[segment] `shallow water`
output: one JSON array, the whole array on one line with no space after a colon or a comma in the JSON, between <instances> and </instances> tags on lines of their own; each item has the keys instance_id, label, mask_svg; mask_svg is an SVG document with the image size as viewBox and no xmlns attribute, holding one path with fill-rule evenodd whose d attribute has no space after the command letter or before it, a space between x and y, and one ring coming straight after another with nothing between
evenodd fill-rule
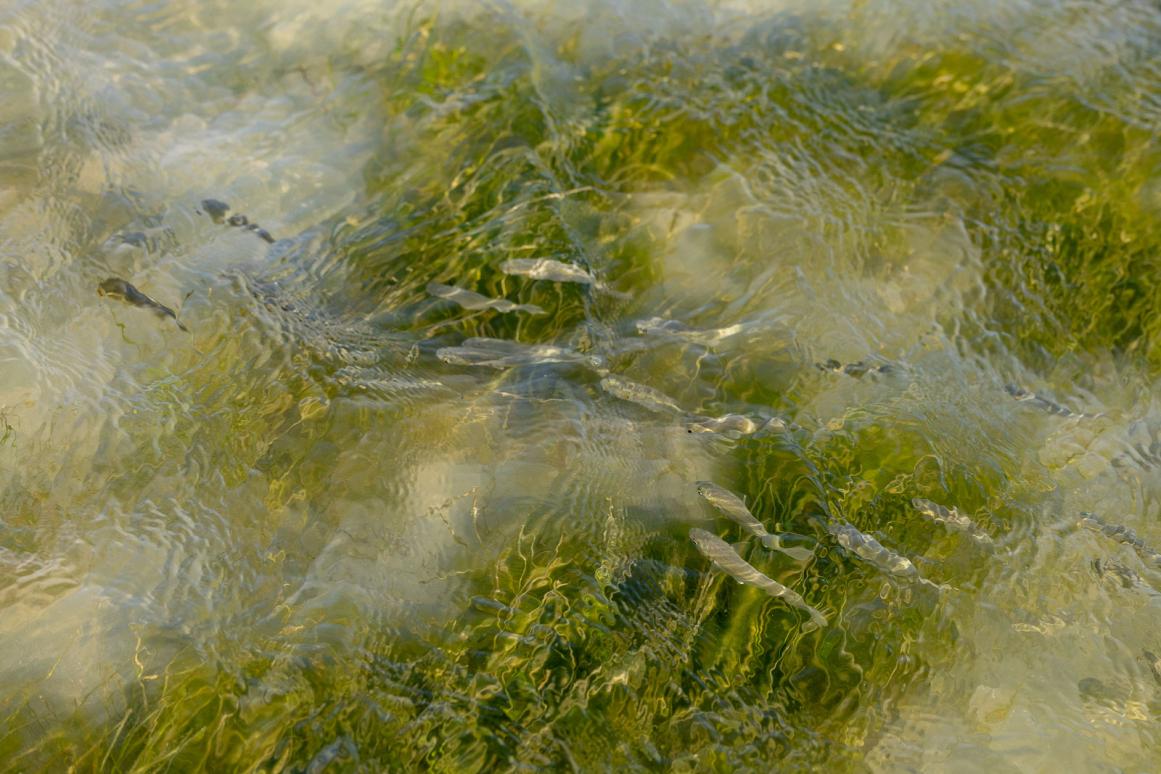
<instances>
[{"instance_id":1,"label":"shallow water","mask_svg":"<svg viewBox=\"0 0 1161 774\"><path fill-rule=\"evenodd\" d=\"M0 9L0 747L10 770L525 768L932 770L1152 770L1158 761L1161 702L1161 478L1161 272L1161 11L1139 2L586 2L567 10L545 3L291 3L14 2ZM697 493L705 481L736 494L764 529L807 561L770 549ZM176 313L188 329L95 291L106 277L122 277ZM692 534L761 585L739 584L699 551ZM253 229L212 216L203 199L223 201Z\"/></svg>"}]
</instances>

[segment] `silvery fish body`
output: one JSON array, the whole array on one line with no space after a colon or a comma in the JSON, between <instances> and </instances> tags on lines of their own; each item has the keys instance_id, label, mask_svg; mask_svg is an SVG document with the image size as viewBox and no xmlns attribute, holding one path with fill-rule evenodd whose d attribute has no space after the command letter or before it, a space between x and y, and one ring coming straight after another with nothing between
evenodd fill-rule
<instances>
[{"instance_id":1,"label":"silvery fish body","mask_svg":"<svg viewBox=\"0 0 1161 774\"><path fill-rule=\"evenodd\" d=\"M783 546L779 536L769 532L747 507L742 499L732 492L710 481L698 481L696 485L698 494L751 535L759 539L766 548L779 551L798 561L805 561L814 555L809 549Z\"/></svg>"},{"instance_id":2,"label":"silvery fish body","mask_svg":"<svg viewBox=\"0 0 1161 774\"><path fill-rule=\"evenodd\" d=\"M839 522L828 525L828 529L841 546L881 571L891 575L909 579L920 579L918 570L909 559L881 545L875 538L865 534L848 524Z\"/></svg>"},{"instance_id":3,"label":"silvery fish body","mask_svg":"<svg viewBox=\"0 0 1161 774\"><path fill-rule=\"evenodd\" d=\"M816 363L816 367L820 370L845 374L853 377L859 378L868 373L889 373L893 368L887 364L873 365L861 360L853 363L844 364L832 358L822 363Z\"/></svg>"},{"instance_id":4,"label":"silvery fish body","mask_svg":"<svg viewBox=\"0 0 1161 774\"><path fill-rule=\"evenodd\" d=\"M572 363L600 369L602 362L595 356L585 355L574 350L553 345L530 345L507 340L478 337L466 339L460 346L439 348L435 355L442 361L453 365L482 366L500 369L518 366L564 363Z\"/></svg>"},{"instance_id":5,"label":"silvery fish body","mask_svg":"<svg viewBox=\"0 0 1161 774\"><path fill-rule=\"evenodd\" d=\"M717 567L740 583L757 587L774 597L782 599L791 606L808 613L815 624L821 627L827 625L827 620L821 612L807 604L801 595L762 573L747 562L727 543L719 537L703 530L695 528L690 530L690 537L701 552L705 556Z\"/></svg>"},{"instance_id":6,"label":"silvery fish body","mask_svg":"<svg viewBox=\"0 0 1161 774\"><path fill-rule=\"evenodd\" d=\"M1029 403L1048 413L1062 417L1083 419L1098 416L1074 411L1038 393L1034 393L1014 383L1005 384L1005 389L1016 401Z\"/></svg>"},{"instance_id":7,"label":"silvery fish body","mask_svg":"<svg viewBox=\"0 0 1161 774\"><path fill-rule=\"evenodd\" d=\"M740 435L750 435L756 433L760 426L753 420L746 416L732 413L719 417L701 417L691 422L688 426L690 433L714 433Z\"/></svg>"},{"instance_id":8,"label":"silvery fish body","mask_svg":"<svg viewBox=\"0 0 1161 774\"><path fill-rule=\"evenodd\" d=\"M704 330L695 329L679 321L660 317L654 317L637 321L635 325L638 333L645 335L670 337L708 346L718 343L725 339L745 331L747 326L741 323L737 323L723 328Z\"/></svg>"},{"instance_id":9,"label":"silvery fish body","mask_svg":"<svg viewBox=\"0 0 1161 774\"><path fill-rule=\"evenodd\" d=\"M768 533L765 527L756 519L740 497L734 493L710 481L697 481L696 486L696 491L713 506L752 534L759 537Z\"/></svg>"},{"instance_id":10,"label":"silvery fish body","mask_svg":"<svg viewBox=\"0 0 1161 774\"><path fill-rule=\"evenodd\" d=\"M589 272L578 266L551 259L537 259L521 258L507 260L500 264L500 270L509 275L525 276L533 279L560 282L570 282L590 285L595 283L595 279Z\"/></svg>"},{"instance_id":11,"label":"silvery fish body","mask_svg":"<svg viewBox=\"0 0 1161 774\"><path fill-rule=\"evenodd\" d=\"M1131 546L1143 560L1161 566L1161 554L1150 547L1131 529L1121 525L1109 524L1093 514L1089 513L1082 513L1078 525L1100 533L1108 537Z\"/></svg>"},{"instance_id":12,"label":"silvery fish body","mask_svg":"<svg viewBox=\"0 0 1161 774\"><path fill-rule=\"evenodd\" d=\"M942 524L950 529L966 534L975 541L984 545L989 545L993 543L992 538L966 516L962 514L955 508L948 508L932 501L921 498L913 498L912 505L921 513L937 523Z\"/></svg>"},{"instance_id":13,"label":"silvery fish body","mask_svg":"<svg viewBox=\"0 0 1161 774\"><path fill-rule=\"evenodd\" d=\"M673 413L681 413L680 407L668 396L656 389L615 375L608 375L601 380L600 385L606 392L622 400L634 403L651 411L668 414Z\"/></svg>"},{"instance_id":14,"label":"silvery fish body","mask_svg":"<svg viewBox=\"0 0 1161 774\"><path fill-rule=\"evenodd\" d=\"M541 307L531 304L518 304L506 299L491 298L467 289L431 282L426 287L427 292L432 296L450 301L469 311L494 310L502 313L515 312L523 312L534 315L542 315L546 313Z\"/></svg>"}]
</instances>

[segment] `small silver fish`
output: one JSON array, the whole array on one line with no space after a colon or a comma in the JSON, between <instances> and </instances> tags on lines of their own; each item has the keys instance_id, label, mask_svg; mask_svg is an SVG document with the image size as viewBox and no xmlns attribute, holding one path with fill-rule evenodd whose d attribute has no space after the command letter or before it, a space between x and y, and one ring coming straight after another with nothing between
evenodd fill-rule
<instances>
[{"instance_id":1,"label":"small silver fish","mask_svg":"<svg viewBox=\"0 0 1161 774\"><path fill-rule=\"evenodd\" d=\"M507 260L500 264L500 270L508 275L525 276L531 279L559 282L567 282L588 285L599 291L623 300L632 300L631 295L611 288L581 267L552 259L537 259L521 258Z\"/></svg>"},{"instance_id":2,"label":"small silver fish","mask_svg":"<svg viewBox=\"0 0 1161 774\"><path fill-rule=\"evenodd\" d=\"M704 345L711 346L746 330L747 326L741 323L737 323L723 328L703 330L693 328L679 321L660 317L655 317L635 322L636 328L639 334L651 336L667 337Z\"/></svg>"},{"instance_id":3,"label":"small silver fish","mask_svg":"<svg viewBox=\"0 0 1161 774\"><path fill-rule=\"evenodd\" d=\"M1144 650L1143 655L1147 664L1151 671L1156 682L1161 686L1161 659L1148 650Z\"/></svg>"},{"instance_id":4,"label":"small silver fish","mask_svg":"<svg viewBox=\"0 0 1161 774\"><path fill-rule=\"evenodd\" d=\"M1101 416L1086 413L1076 412L1038 393L1031 392L1020 386L1013 383L1005 384L1005 389L1016 401L1029 403L1048 413L1062 417L1083 419Z\"/></svg>"},{"instance_id":5,"label":"small silver fish","mask_svg":"<svg viewBox=\"0 0 1161 774\"><path fill-rule=\"evenodd\" d=\"M467 289L442 284L431 281L426 287L427 292L435 297L451 301L463 308L471 311L488 310L494 310L502 313L515 312L523 312L534 315L542 315L546 312L539 306L531 304L518 304L506 299L491 298Z\"/></svg>"},{"instance_id":6,"label":"small silver fish","mask_svg":"<svg viewBox=\"0 0 1161 774\"><path fill-rule=\"evenodd\" d=\"M180 330L188 333L188 330L177 317L176 313L170 308L156 301L140 291L127 281L117 278L108 278L100 283L97 290L98 296L113 298L137 307L150 310L160 317L168 317L173 319Z\"/></svg>"},{"instance_id":7,"label":"small silver fish","mask_svg":"<svg viewBox=\"0 0 1161 774\"><path fill-rule=\"evenodd\" d=\"M730 413L719 417L699 417L687 426L690 433L715 433L738 436L745 435L751 435L758 431L759 425L749 417L742 415Z\"/></svg>"},{"instance_id":8,"label":"small silver fish","mask_svg":"<svg viewBox=\"0 0 1161 774\"><path fill-rule=\"evenodd\" d=\"M1133 589L1147 586L1139 574L1130 568L1117 562L1107 560L1102 562L1099 558L1092 560L1092 567L1095 574L1098 578L1107 578L1113 580L1126 589Z\"/></svg>"},{"instance_id":9,"label":"small silver fish","mask_svg":"<svg viewBox=\"0 0 1161 774\"><path fill-rule=\"evenodd\" d=\"M592 285L597 281L590 273L578 266L551 259L537 259L521 258L507 260L500 264L500 270L506 274L511 275L525 276L533 279L560 282L569 282Z\"/></svg>"},{"instance_id":10,"label":"small silver fish","mask_svg":"<svg viewBox=\"0 0 1161 774\"><path fill-rule=\"evenodd\" d=\"M567 348L550 345L528 345L508 340L479 337L466 339L460 346L439 348L435 355L441 360L452 365L483 366L500 369L518 366L564 363L573 363L599 369L603 365L599 357L584 354Z\"/></svg>"},{"instance_id":11,"label":"small silver fish","mask_svg":"<svg viewBox=\"0 0 1161 774\"><path fill-rule=\"evenodd\" d=\"M1131 546L1143 560L1161 566L1161 555L1150 547L1131 529L1121 525L1109 524L1092 513L1082 512L1081 517L1078 522L1079 526L1098 532L1110 538Z\"/></svg>"},{"instance_id":12,"label":"small silver fish","mask_svg":"<svg viewBox=\"0 0 1161 774\"><path fill-rule=\"evenodd\" d=\"M601 380L600 385L606 392L622 400L634 403L656 413L681 413L680 407L668 396L654 388L614 375L609 375Z\"/></svg>"},{"instance_id":13,"label":"small silver fish","mask_svg":"<svg viewBox=\"0 0 1161 774\"><path fill-rule=\"evenodd\" d=\"M887 364L882 364L877 366L869 364L862 360L852 363L844 364L832 358L822 363L816 363L816 367L820 370L846 374L855 378L859 378L868 373L888 373L893 369Z\"/></svg>"},{"instance_id":14,"label":"small silver fish","mask_svg":"<svg viewBox=\"0 0 1161 774\"><path fill-rule=\"evenodd\" d=\"M710 481L697 481L695 490L714 507L740 526L751 535L759 539L766 548L779 551L800 562L809 560L814 553L807 549L782 545L780 536L770 533L765 527L752 513L741 498L734 493Z\"/></svg>"},{"instance_id":15,"label":"small silver fish","mask_svg":"<svg viewBox=\"0 0 1161 774\"><path fill-rule=\"evenodd\" d=\"M841 546L884 573L906 579L922 581L917 569L909 559L885 547L872 537L861 532L851 525L839 521L828 525L827 529Z\"/></svg>"},{"instance_id":16,"label":"small silver fish","mask_svg":"<svg viewBox=\"0 0 1161 774\"><path fill-rule=\"evenodd\" d=\"M777 434L785 433L793 429L801 429L794 423L789 424L783 419L779 417L772 417L757 431L756 435L762 437Z\"/></svg>"},{"instance_id":17,"label":"small silver fish","mask_svg":"<svg viewBox=\"0 0 1161 774\"><path fill-rule=\"evenodd\" d=\"M929 500L921 498L913 498L912 503L913 507L936 523L942 524L952 530L967 534L973 540L983 545L993 545L992 538L966 516L962 514L955 508L948 508Z\"/></svg>"},{"instance_id":18,"label":"small silver fish","mask_svg":"<svg viewBox=\"0 0 1161 774\"><path fill-rule=\"evenodd\" d=\"M718 568L740 583L757 587L774 597L781 599L791 606L807 613L815 624L821 627L827 625L827 619L822 613L805 602L801 595L762 573L747 562L727 543L719 537L701 529L690 529L690 537L701 552L705 556Z\"/></svg>"},{"instance_id":19,"label":"small silver fish","mask_svg":"<svg viewBox=\"0 0 1161 774\"><path fill-rule=\"evenodd\" d=\"M669 335L680 336L699 333L680 321L658 317L654 317L642 320L638 320L635 324L638 333L645 335Z\"/></svg>"},{"instance_id":20,"label":"small silver fish","mask_svg":"<svg viewBox=\"0 0 1161 774\"><path fill-rule=\"evenodd\" d=\"M241 213L226 217L231 207L225 202L214 199L204 199L201 203L202 210L211 218L214 223L243 228L252 232L265 241L272 244L276 241L269 232L255 223L250 222L247 216Z\"/></svg>"}]
</instances>

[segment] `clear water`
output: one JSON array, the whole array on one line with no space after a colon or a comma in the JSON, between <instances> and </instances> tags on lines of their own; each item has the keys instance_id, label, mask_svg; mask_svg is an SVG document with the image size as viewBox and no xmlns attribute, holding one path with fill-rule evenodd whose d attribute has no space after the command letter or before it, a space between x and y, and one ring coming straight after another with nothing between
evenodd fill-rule
<instances>
[{"instance_id":1,"label":"clear water","mask_svg":"<svg viewBox=\"0 0 1161 774\"><path fill-rule=\"evenodd\" d=\"M1154 770L1159 758L1161 552L1161 271L1161 12L1147 2L673 2L497 3L7 2L0 14L0 759L9 770L262 770L503 769ZM703 556L690 530L725 539L754 570L801 595L802 606L771 595L735 560ZM120 276L177 313L188 328L95 291L103 279ZM200 202L221 199L278 240L211 220ZM507 262L543 259L579 268L581 282L537 278ZM760 528L699 495L700 480L738 494ZM957 511L940 523L911 503L917 497ZM431 294L429 282L485 295Z\"/></svg>"}]
</instances>

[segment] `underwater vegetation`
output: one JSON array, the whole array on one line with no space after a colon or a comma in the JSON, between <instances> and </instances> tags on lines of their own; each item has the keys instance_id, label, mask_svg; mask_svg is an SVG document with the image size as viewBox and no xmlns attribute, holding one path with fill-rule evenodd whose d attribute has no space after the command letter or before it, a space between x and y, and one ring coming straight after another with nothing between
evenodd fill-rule
<instances>
[{"instance_id":1,"label":"underwater vegetation","mask_svg":"<svg viewBox=\"0 0 1161 774\"><path fill-rule=\"evenodd\" d=\"M898 770L962 764L1023 771L1058 766L1144 768L1158 756L1158 602L1161 326L1161 12L1143 3L593 3L574 11L534 3L345 7L326 20L306 7L240 9L238 19L193 8L98 7L76 31L48 11L17 10L19 21L107 68L91 90L35 43L7 41L5 79L60 91L53 108L29 97L24 131L0 135L0 163L21 173L0 205L7 240L0 280L0 546L0 757L7 769L158 770Z\"/></svg>"}]
</instances>

